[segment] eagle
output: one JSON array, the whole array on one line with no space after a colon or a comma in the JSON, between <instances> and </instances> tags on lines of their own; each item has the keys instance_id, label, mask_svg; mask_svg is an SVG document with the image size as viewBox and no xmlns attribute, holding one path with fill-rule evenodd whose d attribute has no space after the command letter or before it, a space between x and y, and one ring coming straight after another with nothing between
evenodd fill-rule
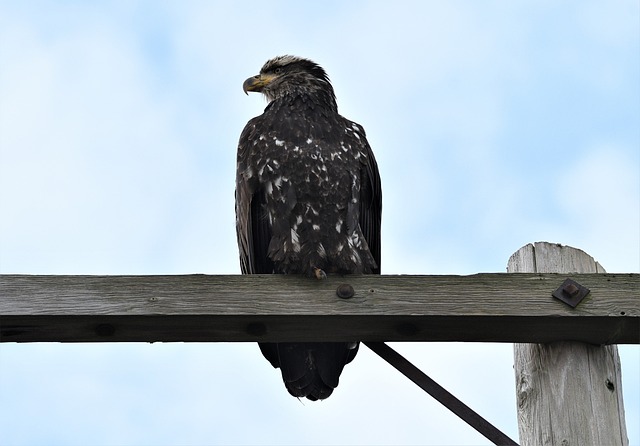
<instances>
[{"instance_id":1,"label":"eagle","mask_svg":"<svg viewBox=\"0 0 640 446\"><path fill-rule=\"evenodd\" d=\"M328 76L323 67L308 59L285 54L267 61L258 74L243 81L243 92L260 92L266 97L268 104L261 115L250 120L242 131L238 145L235 199L236 225L242 274L292 274L308 276L312 280L322 280L329 274L380 274L381 185L378 167L362 126L341 116L338 112L336 97ZM274 368L280 368L284 383L290 395L315 401L328 398L338 384L344 366L353 360L358 350L358 342L287 342L283 343L259 343L261 352Z\"/></svg>"}]
</instances>

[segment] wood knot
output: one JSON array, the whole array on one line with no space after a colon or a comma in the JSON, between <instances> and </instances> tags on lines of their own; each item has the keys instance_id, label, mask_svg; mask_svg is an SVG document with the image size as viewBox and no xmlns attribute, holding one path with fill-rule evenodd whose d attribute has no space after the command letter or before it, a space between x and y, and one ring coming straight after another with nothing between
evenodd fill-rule
<instances>
[{"instance_id":1,"label":"wood knot","mask_svg":"<svg viewBox=\"0 0 640 446\"><path fill-rule=\"evenodd\" d=\"M609 379L606 379L605 384L608 390L612 392L615 390L615 386L613 382Z\"/></svg>"},{"instance_id":2,"label":"wood knot","mask_svg":"<svg viewBox=\"0 0 640 446\"><path fill-rule=\"evenodd\" d=\"M419 329L415 324L407 322L403 322L396 325L395 329L397 333L403 336L415 336L420 331Z\"/></svg>"},{"instance_id":3,"label":"wood knot","mask_svg":"<svg viewBox=\"0 0 640 446\"><path fill-rule=\"evenodd\" d=\"M113 325L109 324L100 324L95 327L95 332L97 336L102 337L108 337L113 336L115 332L115 328Z\"/></svg>"},{"instance_id":4,"label":"wood knot","mask_svg":"<svg viewBox=\"0 0 640 446\"><path fill-rule=\"evenodd\" d=\"M246 327L246 332L251 335L254 336L263 336L267 331L266 325L264 323L258 322L251 322L253 323L249 323Z\"/></svg>"}]
</instances>

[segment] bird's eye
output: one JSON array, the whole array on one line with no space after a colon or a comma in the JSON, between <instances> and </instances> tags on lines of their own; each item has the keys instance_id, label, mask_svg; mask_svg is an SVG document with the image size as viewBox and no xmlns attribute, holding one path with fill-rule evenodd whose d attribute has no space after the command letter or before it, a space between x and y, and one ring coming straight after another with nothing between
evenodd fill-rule
<instances>
[{"instance_id":1,"label":"bird's eye","mask_svg":"<svg viewBox=\"0 0 640 446\"><path fill-rule=\"evenodd\" d=\"M282 72L282 68L277 68L274 70L275 74L280 74Z\"/></svg>"}]
</instances>

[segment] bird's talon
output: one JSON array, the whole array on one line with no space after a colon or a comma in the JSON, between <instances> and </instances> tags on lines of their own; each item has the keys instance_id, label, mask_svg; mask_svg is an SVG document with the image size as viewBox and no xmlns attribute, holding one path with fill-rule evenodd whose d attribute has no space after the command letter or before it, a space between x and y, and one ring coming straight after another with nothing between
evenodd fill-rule
<instances>
[{"instance_id":1,"label":"bird's talon","mask_svg":"<svg viewBox=\"0 0 640 446\"><path fill-rule=\"evenodd\" d=\"M327 277L327 275L324 270L320 269L321 268L314 267L313 270L313 274L316 279L321 280L326 279Z\"/></svg>"}]
</instances>

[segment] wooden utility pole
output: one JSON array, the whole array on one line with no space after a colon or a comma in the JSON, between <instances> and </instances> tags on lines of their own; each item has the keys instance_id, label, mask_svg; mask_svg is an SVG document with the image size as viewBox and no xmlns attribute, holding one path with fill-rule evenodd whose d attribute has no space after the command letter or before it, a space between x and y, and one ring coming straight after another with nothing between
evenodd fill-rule
<instances>
[{"instance_id":1,"label":"wooden utility pole","mask_svg":"<svg viewBox=\"0 0 640 446\"><path fill-rule=\"evenodd\" d=\"M623 403L620 362L616 345L593 345L580 342L561 341L543 344L514 344L517 406L520 442L521 446L566 445L628 445ZM541 242L526 245L511 256L507 269L509 273L605 273L604 269L589 255L580 250L566 246Z\"/></svg>"}]
</instances>

